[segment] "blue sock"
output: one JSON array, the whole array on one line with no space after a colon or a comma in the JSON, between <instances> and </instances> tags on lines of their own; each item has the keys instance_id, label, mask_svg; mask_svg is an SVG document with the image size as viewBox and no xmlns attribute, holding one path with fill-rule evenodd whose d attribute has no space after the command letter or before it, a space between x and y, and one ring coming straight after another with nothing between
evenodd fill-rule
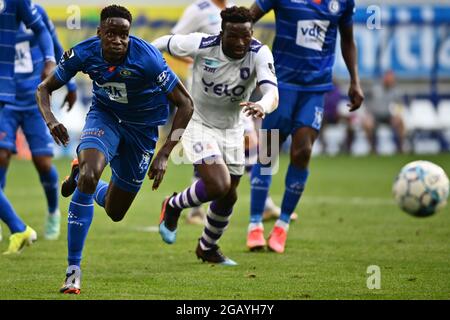
<instances>
[{"instance_id":1,"label":"blue sock","mask_svg":"<svg viewBox=\"0 0 450 320\"><path fill-rule=\"evenodd\" d=\"M4 193L2 189L0 189L0 219L5 222L10 230L11 234L25 231L26 227L24 223L20 218L15 212L12 206Z\"/></svg>"},{"instance_id":2,"label":"blue sock","mask_svg":"<svg viewBox=\"0 0 450 320\"><path fill-rule=\"evenodd\" d=\"M108 189L108 183L102 180L99 180L94 194L94 198L97 204L101 206L101 207L105 207L105 200Z\"/></svg>"},{"instance_id":3,"label":"blue sock","mask_svg":"<svg viewBox=\"0 0 450 320\"><path fill-rule=\"evenodd\" d=\"M250 221L252 223L258 223L262 222L262 218L266 200L269 190L272 178L271 174L261 175L261 169L264 168L267 170L269 169L260 165L262 164L255 164L252 169L251 174L251 203L250 214L251 212Z\"/></svg>"},{"instance_id":4,"label":"blue sock","mask_svg":"<svg viewBox=\"0 0 450 320\"><path fill-rule=\"evenodd\" d=\"M45 192L47 200L48 208L48 213L54 213L58 208L58 189L59 185L58 180L58 172L53 164L49 172L40 175L40 180Z\"/></svg>"},{"instance_id":5,"label":"blue sock","mask_svg":"<svg viewBox=\"0 0 450 320\"><path fill-rule=\"evenodd\" d=\"M80 266L84 244L91 223L93 218L94 208L94 194L87 194L80 192L77 187L73 195L69 206L68 219L68 264Z\"/></svg>"},{"instance_id":6,"label":"blue sock","mask_svg":"<svg viewBox=\"0 0 450 320\"><path fill-rule=\"evenodd\" d=\"M2 167L0 167L0 189L4 190L6 183L6 175L7 169Z\"/></svg>"},{"instance_id":7,"label":"blue sock","mask_svg":"<svg viewBox=\"0 0 450 320\"><path fill-rule=\"evenodd\" d=\"M302 169L295 167L290 163L286 176L285 183L285 191L281 207L281 214L279 219L287 223L291 222L290 221L290 217L297 205L303 192L309 173L309 169Z\"/></svg>"}]
</instances>

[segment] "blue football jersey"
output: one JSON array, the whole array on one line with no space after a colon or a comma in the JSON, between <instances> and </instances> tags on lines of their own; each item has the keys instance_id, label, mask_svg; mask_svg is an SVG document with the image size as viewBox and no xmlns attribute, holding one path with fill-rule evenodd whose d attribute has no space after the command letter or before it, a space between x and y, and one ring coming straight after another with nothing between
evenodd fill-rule
<instances>
[{"instance_id":1,"label":"blue football jersey","mask_svg":"<svg viewBox=\"0 0 450 320\"><path fill-rule=\"evenodd\" d=\"M51 40L50 36L42 20L41 16L30 0L0 0L0 88L0 103L14 103L16 90L14 79L14 64L16 35L20 21L24 22L27 27L37 31L42 31L40 39L40 46L47 58L54 58L53 50L50 51L48 44Z\"/></svg>"},{"instance_id":2,"label":"blue football jersey","mask_svg":"<svg viewBox=\"0 0 450 320\"><path fill-rule=\"evenodd\" d=\"M55 71L55 77L64 83L68 81L79 71L88 74L93 81L93 108L99 108L107 111L111 111L121 120L152 125L159 125L166 122L168 115L168 102L166 94L172 91L179 81L177 77L167 65L159 50L140 38L130 36L126 58L122 64L112 64L104 60L102 56L101 41L99 37L95 36L80 43L64 53Z\"/></svg>"},{"instance_id":3,"label":"blue football jersey","mask_svg":"<svg viewBox=\"0 0 450 320\"><path fill-rule=\"evenodd\" d=\"M332 69L335 59L335 50L338 27L353 24L354 0L256 0L257 4L265 13L273 9L275 14L276 32L272 50L274 55L275 68L280 88L284 88L303 91L326 91L332 89Z\"/></svg>"},{"instance_id":4,"label":"blue football jersey","mask_svg":"<svg viewBox=\"0 0 450 320\"><path fill-rule=\"evenodd\" d=\"M31 29L27 29L25 25L21 22L16 38L15 73L14 78L16 85L16 95L14 107L21 110L33 108L37 108L35 94L37 87L41 81L41 76L44 66L44 57L39 45L37 36ZM55 27L42 6L36 4L36 9L41 15L44 23L52 37L53 42L48 46L53 46L56 59L60 59L63 53L63 49L57 37ZM76 89L75 83L72 81L69 88L71 91Z\"/></svg>"}]
</instances>

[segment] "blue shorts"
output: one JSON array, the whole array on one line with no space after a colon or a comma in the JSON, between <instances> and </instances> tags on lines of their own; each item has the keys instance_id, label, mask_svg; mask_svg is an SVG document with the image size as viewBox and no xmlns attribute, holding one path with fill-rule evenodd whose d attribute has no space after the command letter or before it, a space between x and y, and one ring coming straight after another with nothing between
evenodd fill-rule
<instances>
[{"instance_id":1,"label":"blue shorts","mask_svg":"<svg viewBox=\"0 0 450 320\"><path fill-rule=\"evenodd\" d=\"M37 107L35 108L28 108L25 110L20 110L16 107L5 105L0 112L0 148L9 150L14 153L17 153L16 146L16 133L19 127L22 129L27 141L31 152L33 156L53 156L53 148L54 144L53 139Z\"/></svg>"},{"instance_id":2,"label":"blue shorts","mask_svg":"<svg viewBox=\"0 0 450 320\"><path fill-rule=\"evenodd\" d=\"M282 142L297 129L303 127L310 127L320 132L324 110L324 96L326 92L302 92L283 88L279 88L279 105L277 109L271 113L266 115L262 123L262 129L276 129L280 130L280 142Z\"/></svg>"},{"instance_id":3,"label":"blue shorts","mask_svg":"<svg viewBox=\"0 0 450 320\"><path fill-rule=\"evenodd\" d=\"M123 121L119 122L118 118L112 113L91 108L86 117L86 122L80 138L80 143L77 149L77 153L87 149L97 149L103 153L112 170L112 182L117 186L123 190L134 193L138 192L144 180L152 158L158 137L158 127L154 126L133 124Z\"/></svg>"}]
</instances>

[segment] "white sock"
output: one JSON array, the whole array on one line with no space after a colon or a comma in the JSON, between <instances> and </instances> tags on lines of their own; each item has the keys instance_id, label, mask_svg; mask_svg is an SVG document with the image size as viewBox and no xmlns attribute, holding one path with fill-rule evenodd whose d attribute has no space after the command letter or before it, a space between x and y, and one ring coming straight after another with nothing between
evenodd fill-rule
<instances>
[{"instance_id":1,"label":"white sock","mask_svg":"<svg viewBox=\"0 0 450 320\"><path fill-rule=\"evenodd\" d=\"M275 204L270 196L268 195L265 202L265 209L270 209L275 207Z\"/></svg>"},{"instance_id":2,"label":"white sock","mask_svg":"<svg viewBox=\"0 0 450 320\"><path fill-rule=\"evenodd\" d=\"M61 215L60 212L60 211L61 210L57 209L53 212L49 212L49 215L53 216L56 215Z\"/></svg>"},{"instance_id":3,"label":"white sock","mask_svg":"<svg viewBox=\"0 0 450 320\"><path fill-rule=\"evenodd\" d=\"M263 223L261 222L257 222L259 223L250 223L248 227L248 232L251 232L249 231L256 229L254 228L264 229Z\"/></svg>"},{"instance_id":4,"label":"white sock","mask_svg":"<svg viewBox=\"0 0 450 320\"><path fill-rule=\"evenodd\" d=\"M200 246L203 251L206 251L212 249L210 248L205 246L202 242L203 241L198 242L200 243Z\"/></svg>"},{"instance_id":5,"label":"white sock","mask_svg":"<svg viewBox=\"0 0 450 320\"><path fill-rule=\"evenodd\" d=\"M275 224L275 226L281 227L282 228L287 232L289 229L289 223L287 223L279 219L278 219Z\"/></svg>"}]
</instances>

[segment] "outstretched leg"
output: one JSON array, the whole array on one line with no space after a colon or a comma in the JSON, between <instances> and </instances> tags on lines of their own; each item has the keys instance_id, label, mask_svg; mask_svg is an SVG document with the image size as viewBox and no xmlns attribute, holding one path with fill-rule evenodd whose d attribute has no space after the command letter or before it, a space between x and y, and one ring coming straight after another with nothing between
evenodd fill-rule
<instances>
[{"instance_id":1,"label":"outstretched leg","mask_svg":"<svg viewBox=\"0 0 450 320\"><path fill-rule=\"evenodd\" d=\"M221 157L213 159L215 163L204 163L196 166L200 176L200 179L180 193L175 194L164 201L161 215L160 228L160 233L164 241L170 244L175 242L176 234L177 222L182 209L189 208L223 197L229 192L231 181L227 167Z\"/></svg>"},{"instance_id":2,"label":"outstretched leg","mask_svg":"<svg viewBox=\"0 0 450 320\"><path fill-rule=\"evenodd\" d=\"M318 136L322 121L323 115L324 93L305 93L298 97L296 111L294 114L290 159L290 163L285 178L285 190L281 207L281 214L269 236L268 243L268 248L273 251L280 253L284 252L288 229L292 214L296 207L303 193L309 173L308 167L311 157L313 145Z\"/></svg>"},{"instance_id":3,"label":"outstretched leg","mask_svg":"<svg viewBox=\"0 0 450 320\"><path fill-rule=\"evenodd\" d=\"M68 225L68 242L69 252L68 261L69 265L73 265L80 266L84 244L86 238L93 218L94 206L94 193L101 175L106 165L105 157L103 153L96 149L84 149L78 154L79 164L79 170L77 186L74 192L69 206Z\"/></svg>"},{"instance_id":4,"label":"outstretched leg","mask_svg":"<svg viewBox=\"0 0 450 320\"><path fill-rule=\"evenodd\" d=\"M9 166L12 153L10 150L0 148L0 189L4 190L4 189L6 185L6 176Z\"/></svg>"},{"instance_id":5,"label":"outstretched leg","mask_svg":"<svg viewBox=\"0 0 450 320\"><path fill-rule=\"evenodd\" d=\"M118 186L112 181L108 184L100 179L94 194L94 199L98 205L105 208L106 213L114 222L118 222L122 220L130 207L136 196L138 192L133 192L125 190Z\"/></svg>"},{"instance_id":6,"label":"outstretched leg","mask_svg":"<svg viewBox=\"0 0 450 320\"><path fill-rule=\"evenodd\" d=\"M33 156L32 159L35 166L39 174L40 180L46 196L48 209L48 215L46 220L44 237L49 240L55 240L59 237L60 231L60 217L61 217L58 204L58 197L59 199L58 190L59 182L58 173L55 166L52 163L52 156Z\"/></svg>"},{"instance_id":7,"label":"outstretched leg","mask_svg":"<svg viewBox=\"0 0 450 320\"><path fill-rule=\"evenodd\" d=\"M71 176L69 180L76 180L76 186L73 192L68 212L68 267L66 271L66 279L64 284L60 291L62 293L68 293L79 294L80 290L81 272L80 268L84 244L93 218L94 208L94 193L102 173L106 165L105 155L102 151L92 148L88 148L80 151L78 155L77 171L73 163ZM62 187L62 192L67 191L70 181L66 180Z\"/></svg>"},{"instance_id":8,"label":"outstretched leg","mask_svg":"<svg viewBox=\"0 0 450 320\"><path fill-rule=\"evenodd\" d=\"M234 261L224 256L218 247L217 243L225 231L228 225L233 209L233 207L238 198L236 190L240 180L240 176L231 176L231 183L229 192L224 196L211 202L207 212L207 218L205 224L204 230L200 239L196 250L196 254L198 258L208 262L231 266L237 264Z\"/></svg>"},{"instance_id":9,"label":"outstretched leg","mask_svg":"<svg viewBox=\"0 0 450 320\"><path fill-rule=\"evenodd\" d=\"M274 227L269 237L268 244L270 250L280 253L284 252L285 244L291 216L295 209L299 201L304 190L309 173L308 167L311 156L313 144L318 136L318 131L309 127L301 127L294 132L291 147L290 164L287 171L285 181L285 190L281 207L281 214Z\"/></svg>"},{"instance_id":10,"label":"outstretched leg","mask_svg":"<svg viewBox=\"0 0 450 320\"><path fill-rule=\"evenodd\" d=\"M264 237L264 231L262 222L265 205L267 201L272 178L272 172L273 160L279 156L272 151L272 130L267 131L267 140L260 142L259 158L257 163L253 166L251 173L251 180L250 219L250 223L248 228L247 241L247 247L251 250L258 250L264 248L266 244ZM268 159L273 159L270 162L265 162L261 161L261 156L267 156Z\"/></svg>"},{"instance_id":11,"label":"outstretched leg","mask_svg":"<svg viewBox=\"0 0 450 320\"><path fill-rule=\"evenodd\" d=\"M191 208L186 217L186 222L190 224L202 225L204 223L205 215L204 209L200 206L196 206ZM199 178L198 173L194 170L192 179L192 183L196 183Z\"/></svg>"},{"instance_id":12,"label":"outstretched leg","mask_svg":"<svg viewBox=\"0 0 450 320\"><path fill-rule=\"evenodd\" d=\"M8 227L11 234L8 248L3 254L15 254L20 253L25 246L30 244L37 239L37 235L35 231L24 223L22 219L18 216L10 202L7 198L3 191L3 185L0 189L0 218ZM0 149L0 182L5 182L5 177L11 155L11 151L4 149Z\"/></svg>"}]
</instances>

